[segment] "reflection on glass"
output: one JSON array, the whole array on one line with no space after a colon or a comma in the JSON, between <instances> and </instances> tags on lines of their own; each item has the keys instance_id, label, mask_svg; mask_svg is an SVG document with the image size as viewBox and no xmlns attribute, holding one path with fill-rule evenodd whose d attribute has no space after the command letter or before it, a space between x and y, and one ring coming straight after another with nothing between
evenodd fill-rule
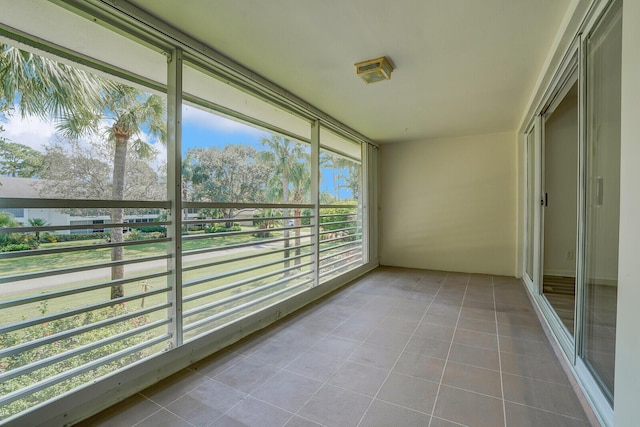
<instances>
[{"instance_id":1,"label":"reflection on glass","mask_svg":"<svg viewBox=\"0 0 640 427\"><path fill-rule=\"evenodd\" d=\"M578 83L575 79L561 101L551 113L547 113L545 120L544 169L544 236L543 293L570 334L574 333L576 274L577 199L578 185Z\"/></svg>"},{"instance_id":2,"label":"reflection on glass","mask_svg":"<svg viewBox=\"0 0 640 427\"><path fill-rule=\"evenodd\" d=\"M608 395L612 400L614 387L614 366L615 354L618 247L620 192L620 121L621 67L621 2L616 2L587 41L587 140L586 261L585 266L586 288L584 352L585 360Z\"/></svg>"}]
</instances>

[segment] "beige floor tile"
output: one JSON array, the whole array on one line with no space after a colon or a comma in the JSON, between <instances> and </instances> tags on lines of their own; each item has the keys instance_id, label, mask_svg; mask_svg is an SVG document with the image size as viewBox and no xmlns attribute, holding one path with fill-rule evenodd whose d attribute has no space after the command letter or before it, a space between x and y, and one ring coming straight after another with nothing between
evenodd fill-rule
<instances>
[{"instance_id":1,"label":"beige floor tile","mask_svg":"<svg viewBox=\"0 0 640 427\"><path fill-rule=\"evenodd\" d=\"M437 383L413 377L392 373L382 387L377 397L378 399L398 405L420 412L427 413L431 413L438 388Z\"/></svg>"},{"instance_id":2,"label":"beige floor tile","mask_svg":"<svg viewBox=\"0 0 640 427\"><path fill-rule=\"evenodd\" d=\"M492 396L497 398L502 399L502 389L500 372L477 367L469 365L461 364L450 361L447 364L442 380L442 384L471 391Z\"/></svg>"},{"instance_id":3,"label":"beige floor tile","mask_svg":"<svg viewBox=\"0 0 640 427\"><path fill-rule=\"evenodd\" d=\"M430 415L418 412L375 399L371 406L367 411L360 425L364 427L404 427L429 426Z\"/></svg>"},{"instance_id":4,"label":"beige floor tile","mask_svg":"<svg viewBox=\"0 0 640 427\"><path fill-rule=\"evenodd\" d=\"M465 425L479 427L495 427L504 425L503 406L502 400L492 397L468 391L454 388L442 385L439 393L434 412L434 416L455 422Z\"/></svg>"},{"instance_id":5,"label":"beige floor tile","mask_svg":"<svg viewBox=\"0 0 640 427\"><path fill-rule=\"evenodd\" d=\"M372 399L368 397L353 392L329 385L325 385L316 393L310 401L305 404L303 408L299 411L299 415L311 420L327 426L343 426L345 427L356 426L369 406Z\"/></svg>"}]
</instances>

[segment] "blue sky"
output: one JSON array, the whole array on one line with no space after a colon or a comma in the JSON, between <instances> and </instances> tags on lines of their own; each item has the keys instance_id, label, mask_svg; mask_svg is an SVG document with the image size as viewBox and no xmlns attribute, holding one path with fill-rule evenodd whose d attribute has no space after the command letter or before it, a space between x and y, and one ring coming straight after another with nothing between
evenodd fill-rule
<instances>
[{"instance_id":1,"label":"blue sky","mask_svg":"<svg viewBox=\"0 0 640 427\"><path fill-rule=\"evenodd\" d=\"M230 144L240 144L249 145L258 150L266 149L261 142L262 137L270 138L271 133L252 127L248 125L189 106L183 106L183 134L182 139L183 155L189 148L214 146L220 148ZM337 185L336 179L339 171L325 169L322 173L322 179L320 185L320 191L335 194ZM342 187L339 191L341 199L352 197L351 191ZM347 171L342 169L341 174Z\"/></svg>"},{"instance_id":2,"label":"blue sky","mask_svg":"<svg viewBox=\"0 0 640 427\"><path fill-rule=\"evenodd\" d=\"M264 149L260 138L272 136L269 132L217 115L189 106L183 106L183 155L189 148L214 146L220 148L230 144L247 144L258 150ZM50 121L42 120L34 117L21 119L17 114L6 119L4 123L5 132L1 135L10 141L20 143L41 151L49 144L56 141L58 137L56 133L55 124ZM321 192L335 193L336 182L334 177L339 171L323 170L321 184ZM153 144L159 151L159 158L166 158L166 149L159 144ZM343 188L339 190L341 199L350 198L352 193L348 190Z\"/></svg>"}]
</instances>

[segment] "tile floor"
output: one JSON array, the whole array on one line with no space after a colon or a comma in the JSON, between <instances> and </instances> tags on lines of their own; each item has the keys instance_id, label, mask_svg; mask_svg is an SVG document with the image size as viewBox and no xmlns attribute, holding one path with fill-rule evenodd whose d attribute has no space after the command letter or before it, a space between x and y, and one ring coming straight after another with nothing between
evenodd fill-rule
<instances>
[{"instance_id":1,"label":"tile floor","mask_svg":"<svg viewBox=\"0 0 640 427\"><path fill-rule=\"evenodd\" d=\"M81 426L330 426L423 426L427 427L472 426L589 426L588 419L542 329L519 280L503 277L393 268L379 268L345 288L221 352L198 363L83 422Z\"/></svg>"}]
</instances>

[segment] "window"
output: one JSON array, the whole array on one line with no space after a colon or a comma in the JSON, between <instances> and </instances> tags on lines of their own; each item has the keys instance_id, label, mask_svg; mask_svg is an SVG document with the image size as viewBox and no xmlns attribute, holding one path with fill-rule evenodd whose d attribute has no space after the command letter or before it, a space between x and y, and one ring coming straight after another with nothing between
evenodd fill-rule
<instances>
[{"instance_id":1,"label":"window","mask_svg":"<svg viewBox=\"0 0 640 427\"><path fill-rule=\"evenodd\" d=\"M111 76L104 67L99 70L77 65L72 61L9 42L0 45L0 52L5 81L11 80L13 92L5 92L1 138L22 149L23 154L39 159L18 178L2 178L4 189L21 187L19 198L0 200L0 207L7 215L5 219L12 232L0 232L0 309L3 313L0 334L0 421L170 348L168 258L166 232L127 232L123 225L127 219L152 209L160 213L149 218L157 225L165 223L162 216L168 207L166 177L166 150L163 145L166 128L166 97L158 86L148 87L139 83L143 78L132 75L131 81L120 71ZM129 53L144 52L142 56L164 65L164 57L120 36L103 29L85 48L103 54L105 46L118 46ZM140 58L127 58L131 68L142 69L149 65ZM21 226L12 219L25 214L29 215ZM165 65L155 77L167 76ZM66 13L65 18L78 21L78 17Z\"/></svg>"},{"instance_id":2,"label":"window","mask_svg":"<svg viewBox=\"0 0 640 427\"><path fill-rule=\"evenodd\" d=\"M184 334L186 342L309 288L313 282L312 234L313 208L311 201L311 145L290 134L284 135L257 125L258 118L266 118L282 127L305 134L310 133L310 123L301 128L299 119L273 107L265 111L261 101L249 98L240 91L225 87L212 77L189 67L185 73L185 98L196 101L182 105L182 197L185 210L183 214L183 282ZM239 108L255 116L223 114L220 110L229 112L231 107Z\"/></svg>"},{"instance_id":3,"label":"window","mask_svg":"<svg viewBox=\"0 0 640 427\"><path fill-rule=\"evenodd\" d=\"M362 172L360 144L345 139L321 127L320 138L321 143L320 156L320 224L319 228L320 252L320 278L321 282L325 281L358 266L363 263L362 218Z\"/></svg>"},{"instance_id":4,"label":"window","mask_svg":"<svg viewBox=\"0 0 640 427\"><path fill-rule=\"evenodd\" d=\"M363 192L362 146L323 126L312 138L312 127L321 122L319 116L239 79L221 78L220 66L191 51L184 53L185 62L167 72L167 56L171 67L178 63L176 47L117 19L85 19L51 3L20 2L8 5L7 13L20 35L2 27L2 66L30 64L59 71L64 80L53 85L45 79L4 93L7 109L3 110L0 139L28 147L23 152L28 161L17 178L3 177L0 189L0 296L0 421L47 411L41 404L80 396L79 387L113 386L125 374L129 391L140 385L135 380L155 370L154 363L184 344L209 352L216 332L247 333L246 322L264 315L279 316L284 301L320 285L330 290L341 283L340 276L363 265ZM167 79L182 70L182 102L176 115L166 90L178 84ZM22 121L19 101L34 103ZM293 299L297 308L323 293L318 291L305 299ZM59 100L64 108L50 111L50 99ZM28 217L28 223L17 222L18 214ZM191 357L182 357L177 363L188 364ZM55 18L57 26L44 25ZM6 195L7 188L21 191ZM22 76L40 77L30 71ZM136 369L121 373L135 363ZM77 37L78 32L92 37Z\"/></svg>"}]
</instances>

